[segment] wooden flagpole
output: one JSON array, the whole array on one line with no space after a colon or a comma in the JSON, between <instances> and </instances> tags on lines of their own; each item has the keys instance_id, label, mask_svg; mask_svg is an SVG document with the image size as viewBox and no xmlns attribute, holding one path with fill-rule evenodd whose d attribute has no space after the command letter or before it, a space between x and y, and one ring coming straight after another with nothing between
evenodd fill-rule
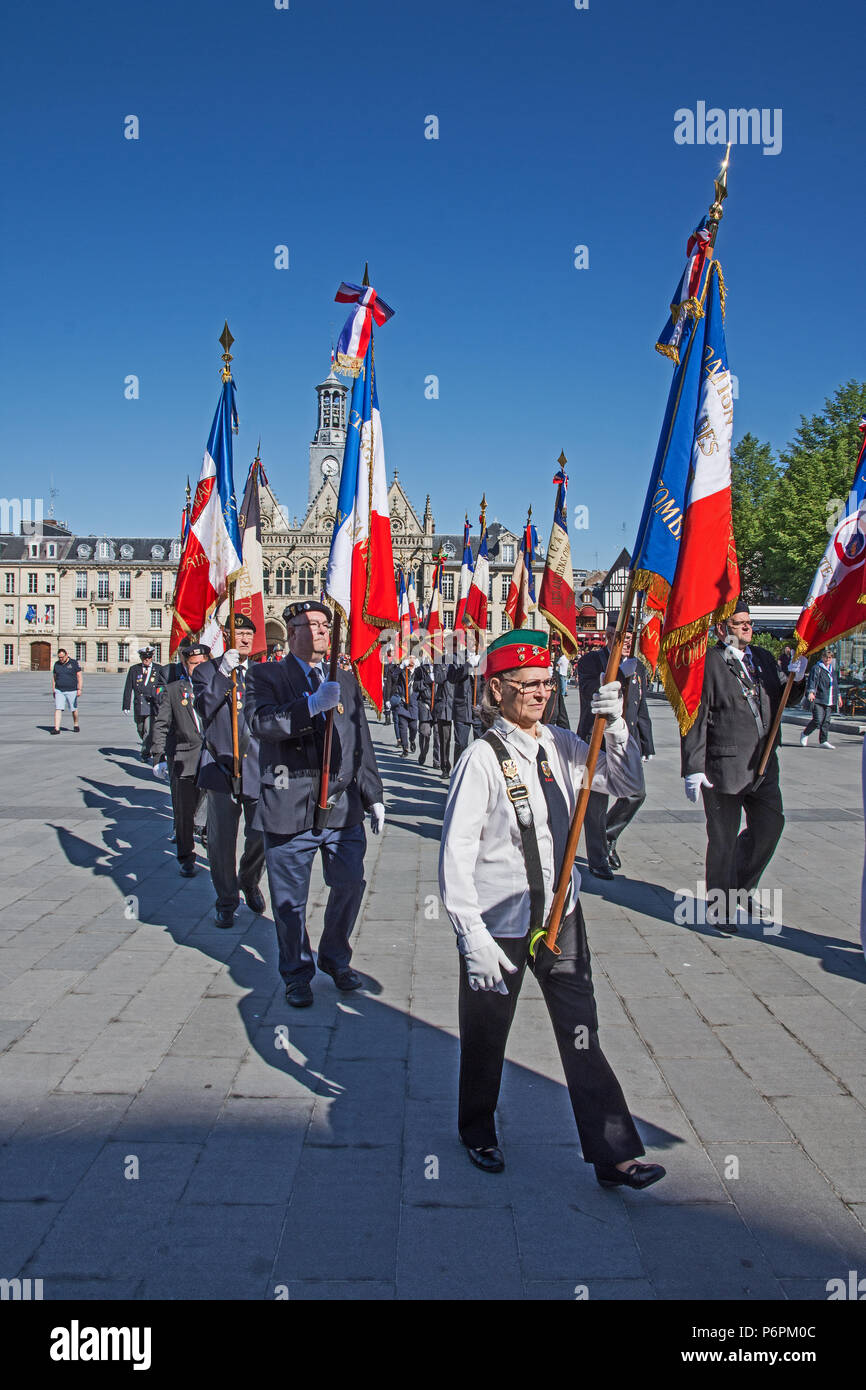
<instances>
[{"instance_id":1,"label":"wooden flagpole","mask_svg":"<svg viewBox=\"0 0 866 1390\"><path fill-rule=\"evenodd\" d=\"M237 667L232 670L231 681L232 774L232 795L238 799L242 794L242 783L240 767L237 697ZM224 383L231 379L230 363L233 359L230 349L234 341L226 321L219 341L223 348L223 358L222 379ZM235 580L231 579L227 586L229 641L230 650L235 647L235 613L234 609L235 591Z\"/></svg>"}]
</instances>

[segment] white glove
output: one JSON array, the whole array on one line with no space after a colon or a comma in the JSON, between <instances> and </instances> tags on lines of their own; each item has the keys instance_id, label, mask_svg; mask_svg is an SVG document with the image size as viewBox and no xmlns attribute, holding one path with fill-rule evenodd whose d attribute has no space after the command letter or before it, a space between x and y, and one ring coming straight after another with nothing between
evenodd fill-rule
<instances>
[{"instance_id":1,"label":"white glove","mask_svg":"<svg viewBox=\"0 0 866 1390\"><path fill-rule=\"evenodd\" d=\"M598 692L592 697L591 706L591 712L594 717L603 713L609 726L623 718L623 703L619 681L614 681L600 686Z\"/></svg>"},{"instance_id":2,"label":"white glove","mask_svg":"<svg viewBox=\"0 0 866 1390\"><path fill-rule=\"evenodd\" d=\"M486 928L482 927L463 935L462 943L465 948L463 952L470 987L474 990L482 989L508 994L507 986L502 977L502 968L509 973L515 973L517 969Z\"/></svg>"},{"instance_id":3,"label":"white glove","mask_svg":"<svg viewBox=\"0 0 866 1390\"><path fill-rule=\"evenodd\" d=\"M697 803L700 793L701 788L705 786L709 789L713 788L703 772L695 773L687 774L685 778L685 790L688 800L693 803Z\"/></svg>"},{"instance_id":4,"label":"white glove","mask_svg":"<svg viewBox=\"0 0 866 1390\"><path fill-rule=\"evenodd\" d=\"M224 654L219 667L220 673L228 677L241 661L240 653L235 648L228 648Z\"/></svg>"},{"instance_id":5,"label":"white glove","mask_svg":"<svg viewBox=\"0 0 866 1390\"><path fill-rule=\"evenodd\" d=\"M637 668L637 659L634 657L628 657L621 661L619 667L619 671L622 676L627 679L631 678L634 674Z\"/></svg>"},{"instance_id":6,"label":"white glove","mask_svg":"<svg viewBox=\"0 0 866 1390\"><path fill-rule=\"evenodd\" d=\"M802 656L792 663L789 668L789 673L793 673L795 681L801 681L805 676L808 665L808 660L806 656Z\"/></svg>"},{"instance_id":7,"label":"white glove","mask_svg":"<svg viewBox=\"0 0 866 1390\"><path fill-rule=\"evenodd\" d=\"M169 782L169 772L167 762L163 760L153 766L153 774L159 781Z\"/></svg>"},{"instance_id":8,"label":"white glove","mask_svg":"<svg viewBox=\"0 0 866 1390\"><path fill-rule=\"evenodd\" d=\"M480 664L480 656L476 653L468 653L467 658L467 663L470 667L475 668Z\"/></svg>"},{"instance_id":9,"label":"white glove","mask_svg":"<svg viewBox=\"0 0 866 1390\"><path fill-rule=\"evenodd\" d=\"M123 711L122 709L122 714L126 716L130 716L131 714L131 709L124 709Z\"/></svg>"},{"instance_id":10,"label":"white glove","mask_svg":"<svg viewBox=\"0 0 866 1390\"><path fill-rule=\"evenodd\" d=\"M371 822L371 829L373 834L379 834L383 828L385 821L385 807L383 803L375 803L370 810Z\"/></svg>"},{"instance_id":11,"label":"white glove","mask_svg":"<svg viewBox=\"0 0 866 1390\"><path fill-rule=\"evenodd\" d=\"M307 695L309 713L314 716L332 709L340 703L341 691L339 683L335 681L323 681L315 691Z\"/></svg>"}]
</instances>

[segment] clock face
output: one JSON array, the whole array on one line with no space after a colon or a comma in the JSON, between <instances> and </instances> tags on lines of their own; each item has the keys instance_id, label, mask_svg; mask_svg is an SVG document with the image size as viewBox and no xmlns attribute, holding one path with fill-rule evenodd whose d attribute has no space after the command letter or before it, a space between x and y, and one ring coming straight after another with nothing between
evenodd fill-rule
<instances>
[{"instance_id":1,"label":"clock face","mask_svg":"<svg viewBox=\"0 0 866 1390\"><path fill-rule=\"evenodd\" d=\"M326 477L334 476L338 470L338 465L336 459L329 457L324 459L321 465L322 474Z\"/></svg>"}]
</instances>

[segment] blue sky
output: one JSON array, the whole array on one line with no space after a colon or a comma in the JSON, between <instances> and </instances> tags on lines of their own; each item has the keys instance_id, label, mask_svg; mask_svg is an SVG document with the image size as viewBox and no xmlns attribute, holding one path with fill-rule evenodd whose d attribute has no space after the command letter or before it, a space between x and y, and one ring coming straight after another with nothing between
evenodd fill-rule
<instances>
[{"instance_id":1,"label":"blue sky","mask_svg":"<svg viewBox=\"0 0 866 1390\"><path fill-rule=\"evenodd\" d=\"M563 447L569 459L570 504L589 506L590 530L571 532L574 563L605 566L635 535L671 373L653 347L684 260L686 235L707 209L723 149L674 143L674 111L695 105L782 109L782 152L735 145L718 248L728 287L727 352L739 385L734 437L750 430L779 447L842 381L862 376L863 278L856 269L863 215L861 7L735 0L721 8L595 0L582 12L569 0L440 0L435 5L392 0L295 0L278 12L270 0L185 0L176 7L115 4L15 6L5 22L3 69L3 411L0 420L2 495L47 497L53 474L57 515L81 531L156 535L176 529L187 474L196 480L219 389L219 334L226 317L233 335L241 430L234 447L238 492L259 436L271 485L290 511L304 512L315 394L344 315L332 299L340 279L359 280L364 266L396 315L377 335L378 380L387 455L419 509L430 491L439 530L456 532L485 489L493 516L518 528L530 501L543 540L552 516L554 462ZM126 115L139 116L140 139L122 138ZM274 269L275 245L289 246L290 269ZM140 377L140 399L123 399L128 374ZM439 140L424 139L425 116L439 117ZM589 269L574 269L575 245L588 246ZM439 377L439 400L424 399L425 377Z\"/></svg>"}]
</instances>

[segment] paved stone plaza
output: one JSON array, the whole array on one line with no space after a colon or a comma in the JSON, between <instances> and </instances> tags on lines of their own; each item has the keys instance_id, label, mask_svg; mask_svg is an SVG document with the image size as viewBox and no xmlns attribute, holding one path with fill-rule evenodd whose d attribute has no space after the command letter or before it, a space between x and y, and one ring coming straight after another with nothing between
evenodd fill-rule
<instances>
[{"instance_id":1,"label":"paved stone plaza","mask_svg":"<svg viewBox=\"0 0 866 1390\"><path fill-rule=\"evenodd\" d=\"M391 728L372 725L389 801L385 835L368 838L367 883L353 962L370 980L366 991L343 997L320 975L313 1009L289 1010L277 973L273 926L242 907L234 931L215 929L208 870L181 880L172 851L168 792L137 758L134 724L120 714L121 677L86 677L81 734L52 741L49 676L10 675L0 687L4 779L0 827L0 1277L42 1278L45 1298L268 1299L560 1298L621 1299L826 1299L826 1280L866 1269L866 971L857 928L864 842L858 737L834 733L835 752L797 746L797 728L786 727L781 769L788 825L763 887L781 891L783 929L776 935L748 925L737 938L674 919L676 889L695 889L704 857L704 815L683 797L675 723L666 703L652 702L658 755L648 766L648 801L620 843L623 870L610 885L586 877L582 897L593 951L602 1043L621 1080L651 1158L667 1165L669 1177L645 1193L601 1190L581 1158L551 1029L535 981L527 977L511 1040L500 1112L506 1172L488 1176L472 1168L455 1136L457 958L452 930L438 902L436 867L445 786L432 770L398 759ZM319 875L310 934L317 941L324 895Z\"/></svg>"}]
</instances>

